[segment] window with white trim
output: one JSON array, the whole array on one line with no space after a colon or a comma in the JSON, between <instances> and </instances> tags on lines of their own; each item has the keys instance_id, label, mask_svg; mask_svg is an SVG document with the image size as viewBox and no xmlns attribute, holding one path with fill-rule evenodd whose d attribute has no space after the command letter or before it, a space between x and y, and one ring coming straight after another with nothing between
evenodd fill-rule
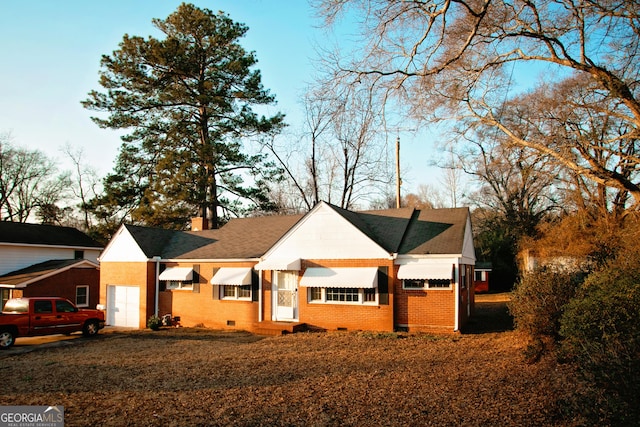
<instances>
[{"instance_id":1,"label":"window with white trim","mask_svg":"<svg viewBox=\"0 0 640 427\"><path fill-rule=\"evenodd\" d=\"M408 290L440 289L451 289L451 279L403 279L403 289Z\"/></svg>"},{"instance_id":2,"label":"window with white trim","mask_svg":"<svg viewBox=\"0 0 640 427\"><path fill-rule=\"evenodd\" d=\"M475 273L475 281L485 281L486 279L486 272L484 271L480 271L476 270Z\"/></svg>"},{"instance_id":3,"label":"window with white trim","mask_svg":"<svg viewBox=\"0 0 640 427\"><path fill-rule=\"evenodd\" d=\"M330 288L310 287L308 291L308 300L310 303L347 304L376 304L378 294L376 288Z\"/></svg>"},{"instance_id":4,"label":"window with white trim","mask_svg":"<svg viewBox=\"0 0 640 427\"><path fill-rule=\"evenodd\" d=\"M166 289L169 290L192 290L193 288L193 283L194 282L190 281L168 280L163 282L167 283L166 284Z\"/></svg>"},{"instance_id":5,"label":"window with white trim","mask_svg":"<svg viewBox=\"0 0 640 427\"><path fill-rule=\"evenodd\" d=\"M221 299L234 300L251 300L251 291L252 285L244 285L240 286L234 285L220 285L220 295Z\"/></svg>"},{"instance_id":6,"label":"window with white trim","mask_svg":"<svg viewBox=\"0 0 640 427\"><path fill-rule=\"evenodd\" d=\"M423 289L426 287L425 284L425 280L419 279L404 279L403 282L403 289L407 289L411 290L416 289Z\"/></svg>"},{"instance_id":7,"label":"window with white trim","mask_svg":"<svg viewBox=\"0 0 640 427\"><path fill-rule=\"evenodd\" d=\"M89 286L87 285L78 285L80 286L76 286L75 305L79 307L88 307L89 305Z\"/></svg>"},{"instance_id":8,"label":"window with white trim","mask_svg":"<svg viewBox=\"0 0 640 427\"><path fill-rule=\"evenodd\" d=\"M313 288L309 288L309 297L310 301L315 301L322 302L323 300L323 288L314 287Z\"/></svg>"},{"instance_id":9,"label":"window with white trim","mask_svg":"<svg viewBox=\"0 0 640 427\"><path fill-rule=\"evenodd\" d=\"M431 279L427 280L428 287L426 288L430 289L450 289L451 287L451 280L447 279Z\"/></svg>"},{"instance_id":10,"label":"window with white trim","mask_svg":"<svg viewBox=\"0 0 640 427\"><path fill-rule=\"evenodd\" d=\"M326 300L336 302L359 302L359 290L355 288L326 288Z\"/></svg>"}]
</instances>

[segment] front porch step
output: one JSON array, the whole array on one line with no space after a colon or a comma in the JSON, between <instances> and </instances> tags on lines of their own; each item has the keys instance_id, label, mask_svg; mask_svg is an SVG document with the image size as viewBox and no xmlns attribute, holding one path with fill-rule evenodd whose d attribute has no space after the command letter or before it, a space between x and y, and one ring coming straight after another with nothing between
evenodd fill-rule
<instances>
[{"instance_id":1,"label":"front porch step","mask_svg":"<svg viewBox=\"0 0 640 427\"><path fill-rule=\"evenodd\" d=\"M260 335L265 335L274 336L283 335L291 333L304 332L308 330L306 323L292 322L284 322L264 321L262 322L254 323L253 328L253 333Z\"/></svg>"}]
</instances>

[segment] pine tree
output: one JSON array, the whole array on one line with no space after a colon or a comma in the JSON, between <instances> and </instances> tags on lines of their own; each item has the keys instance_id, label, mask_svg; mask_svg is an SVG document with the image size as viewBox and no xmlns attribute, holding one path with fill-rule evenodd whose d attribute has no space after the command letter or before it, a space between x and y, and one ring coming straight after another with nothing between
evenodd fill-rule
<instances>
[{"instance_id":1,"label":"pine tree","mask_svg":"<svg viewBox=\"0 0 640 427\"><path fill-rule=\"evenodd\" d=\"M125 35L117 50L110 55L103 55L101 62L100 83L105 92L91 91L83 104L84 108L108 114L92 118L100 127L126 130L115 169L105 180L105 194L94 202L97 213L103 217L119 212L140 223L184 228L193 214L209 217L212 227L218 227L221 213L239 213L249 205L249 209L268 210L273 207L266 195L266 183L280 172L262 155L246 153L243 146L247 138L258 138L274 134L284 126L284 116L278 113L270 117L259 116L252 107L273 104L276 99L262 86L260 70L253 69L257 62L254 52L246 52L239 42L249 29L243 24L237 23L221 12L217 13L188 4L183 4L165 20L154 19L153 24L164 35L163 39Z\"/></svg>"}]
</instances>

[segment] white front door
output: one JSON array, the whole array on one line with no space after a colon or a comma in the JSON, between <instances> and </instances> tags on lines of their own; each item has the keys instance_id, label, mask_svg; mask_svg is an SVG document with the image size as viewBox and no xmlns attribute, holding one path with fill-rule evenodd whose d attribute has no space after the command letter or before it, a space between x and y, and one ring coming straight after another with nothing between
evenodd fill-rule
<instances>
[{"instance_id":1,"label":"white front door","mask_svg":"<svg viewBox=\"0 0 640 427\"><path fill-rule=\"evenodd\" d=\"M116 286L110 285L107 291L107 324L113 326L134 327L139 329L140 295L140 289L136 286Z\"/></svg>"},{"instance_id":2,"label":"white front door","mask_svg":"<svg viewBox=\"0 0 640 427\"><path fill-rule=\"evenodd\" d=\"M274 320L281 321L296 321L298 316L297 310L298 302L298 271L274 271L273 291L274 295L274 299L273 303L275 308L274 313Z\"/></svg>"}]
</instances>

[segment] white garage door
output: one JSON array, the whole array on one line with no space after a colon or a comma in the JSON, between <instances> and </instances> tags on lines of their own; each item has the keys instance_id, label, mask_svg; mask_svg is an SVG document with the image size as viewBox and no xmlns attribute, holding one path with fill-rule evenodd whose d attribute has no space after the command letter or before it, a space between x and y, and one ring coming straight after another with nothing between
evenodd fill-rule
<instances>
[{"instance_id":1,"label":"white garage door","mask_svg":"<svg viewBox=\"0 0 640 427\"><path fill-rule=\"evenodd\" d=\"M108 286L107 299L107 324L112 326L133 327L139 328L140 291L139 287L133 286L112 285Z\"/></svg>"}]
</instances>

